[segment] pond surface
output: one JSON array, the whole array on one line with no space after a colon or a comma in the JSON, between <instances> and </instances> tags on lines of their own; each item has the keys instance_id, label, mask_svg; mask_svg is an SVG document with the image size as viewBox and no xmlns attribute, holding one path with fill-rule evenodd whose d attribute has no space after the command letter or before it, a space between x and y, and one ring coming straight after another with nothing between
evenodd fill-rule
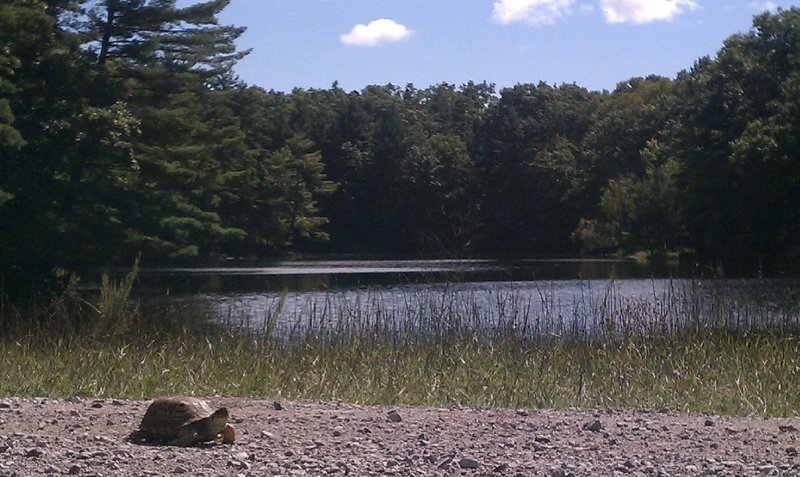
<instances>
[{"instance_id":1,"label":"pond surface","mask_svg":"<svg viewBox=\"0 0 800 477\"><path fill-rule=\"evenodd\" d=\"M481 260L315 260L262 263L232 263L225 266L170 268L147 268L140 271L137 290L148 304L189 306L216 321L261 330L281 336L303 335L311 331L326 334L369 330L384 332L463 330L479 328L493 332L511 329L527 335L593 333L605 332L612 328L650 332L657 328L673 329L689 322L740 327L767 324L795 324L800 314L800 279L776 279L696 280L686 270L621 259L533 259L509 261Z\"/></svg>"}]
</instances>

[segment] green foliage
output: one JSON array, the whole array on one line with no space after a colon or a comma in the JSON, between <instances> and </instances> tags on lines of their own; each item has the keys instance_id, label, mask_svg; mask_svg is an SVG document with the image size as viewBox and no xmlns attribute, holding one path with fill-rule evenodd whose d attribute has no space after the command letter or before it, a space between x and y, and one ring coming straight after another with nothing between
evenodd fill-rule
<instances>
[{"instance_id":1,"label":"green foliage","mask_svg":"<svg viewBox=\"0 0 800 477\"><path fill-rule=\"evenodd\" d=\"M175 0L22 1L0 3L0 278L5 294L28 296L34 291L63 289L72 275L88 276L112 264L128 263L141 253L143 263L215 256L261 256L291 252L336 252L442 256L550 254L581 251L666 253L691 250L698 261L748 268L787 268L800 261L800 142L799 8L756 16L751 32L730 36L715 58L704 58L674 80L656 76L623 80L613 92L592 92L575 85L520 84L498 92L487 83L439 84L423 89L389 84L346 93L340 86L283 93L242 85L231 68L245 53L234 48L243 28L219 25L217 17L229 0L210 0L181 8Z\"/></svg>"},{"instance_id":2,"label":"green foliage","mask_svg":"<svg viewBox=\"0 0 800 477\"><path fill-rule=\"evenodd\" d=\"M730 263L738 262L750 266L783 262L787 256L796 258L798 247L798 189L797 130L796 125L800 12L797 8L756 16L751 32L730 37L715 59L703 59L681 80L682 96L681 129L675 132L676 149L685 165L681 183L686 192L684 215L690 242L700 253Z\"/></svg>"},{"instance_id":3,"label":"green foliage","mask_svg":"<svg viewBox=\"0 0 800 477\"><path fill-rule=\"evenodd\" d=\"M653 255L663 255L677 249L683 238L683 233L680 218L680 200L677 180L681 165L675 159L659 157L663 154L663 147L655 140L651 140L641 153L645 164L645 173L641 178L631 174L610 180L601 197L600 204L600 216L596 219L583 219L576 232L577 237L588 250L620 250L628 252L646 251Z\"/></svg>"},{"instance_id":4,"label":"green foliage","mask_svg":"<svg viewBox=\"0 0 800 477\"><path fill-rule=\"evenodd\" d=\"M598 96L574 85L565 85L555 88L541 83L537 85L519 85L502 91L499 101L490 107L476 139L476 161L483 199L481 220L484 225L482 249L487 250L501 250L505 253L529 254L544 250L555 252L566 252L573 248L570 236L580 217L574 207L576 194L582 181L582 172L578 168L578 159L582 153L579 146L589 127L591 114L596 106Z\"/></svg>"}]
</instances>

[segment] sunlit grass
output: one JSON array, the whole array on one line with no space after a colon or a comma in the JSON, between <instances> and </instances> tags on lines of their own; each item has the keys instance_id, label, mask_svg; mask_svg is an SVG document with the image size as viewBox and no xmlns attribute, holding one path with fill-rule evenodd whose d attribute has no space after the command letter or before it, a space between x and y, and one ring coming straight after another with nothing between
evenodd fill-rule
<instances>
[{"instance_id":1,"label":"sunlit grass","mask_svg":"<svg viewBox=\"0 0 800 477\"><path fill-rule=\"evenodd\" d=\"M725 311L726 323L717 316L686 316L682 323L660 323L658 313L648 306L627 308L630 320L653 321L654 328L632 331L618 323L625 316L605 317L605 329L594 323L595 334L574 326L533 334L530 326L514 326L515 321L496 321L490 326L471 326L481 321L481 312L468 303L448 304L448 309L472 316L449 317L440 309L432 309L427 297L417 319L399 323L374 318L374 306L367 317L353 309L331 329L299 327L293 336L277 336L268 316L266 331L230 326L213 326L186 310L172 310L159 317L147 316L137 306L122 306L119 295L131 290L108 282L98 302L76 301L25 314L7 306L2 311L6 326L0 345L0 395L149 397L175 393L295 399L320 399L364 403L480 406L522 408L594 407L664 409L743 415L795 416L800 410L800 342L793 315L769 326L742 325L741 318ZM527 317L529 323L547 323L547 319Z\"/></svg>"}]
</instances>

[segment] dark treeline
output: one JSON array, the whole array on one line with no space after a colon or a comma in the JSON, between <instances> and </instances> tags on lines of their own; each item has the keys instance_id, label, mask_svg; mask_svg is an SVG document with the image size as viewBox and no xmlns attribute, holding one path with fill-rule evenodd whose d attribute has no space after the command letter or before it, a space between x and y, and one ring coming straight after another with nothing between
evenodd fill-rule
<instances>
[{"instance_id":1,"label":"dark treeline","mask_svg":"<svg viewBox=\"0 0 800 477\"><path fill-rule=\"evenodd\" d=\"M234 48L242 28L218 25L217 16L230 0L213 0L178 9L175 0L0 0L0 275L5 293L28 292L110 264L129 263L139 254L144 262L214 256L262 256L289 252L356 253L415 256L514 256L536 254L617 252L684 253L701 262L726 266L785 268L800 257L800 8L757 15L751 31L728 38L715 58L702 58L674 79L653 76L622 81L614 91L594 92L575 85L521 84L498 91L488 83L443 84L427 87L370 86L350 93L338 87L277 93L241 83L231 69L245 53Z\"/></svg>"}]
</instances>

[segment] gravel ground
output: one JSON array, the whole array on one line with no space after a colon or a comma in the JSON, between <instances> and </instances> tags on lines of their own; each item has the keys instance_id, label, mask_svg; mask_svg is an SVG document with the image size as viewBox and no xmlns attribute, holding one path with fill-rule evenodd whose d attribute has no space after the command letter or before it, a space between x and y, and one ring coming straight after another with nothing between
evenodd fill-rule
<instances>
[{"instance_id":1,"label":"gravel ground","mask_svg":"<svg viewBox=\"0 0 800 477\"><path fill-rule=\"evenodd\" d=\"M149 402L112 399L0 398L0 476L59 475L110 476L215 475L254 476L268 475L351 476L390 475L400 476L455 475L540 476L684 476L707 475L736 476L800 476L800 418L768 419L622 410L544 410L526 411L491 409L363 406L328 402L278 402L236 398L208 398L210 405L228 407L238 434L235 445L214 443L188 448L133 444L126 441L127 435L136 428Z\"/></svg>"}]
</instances>

